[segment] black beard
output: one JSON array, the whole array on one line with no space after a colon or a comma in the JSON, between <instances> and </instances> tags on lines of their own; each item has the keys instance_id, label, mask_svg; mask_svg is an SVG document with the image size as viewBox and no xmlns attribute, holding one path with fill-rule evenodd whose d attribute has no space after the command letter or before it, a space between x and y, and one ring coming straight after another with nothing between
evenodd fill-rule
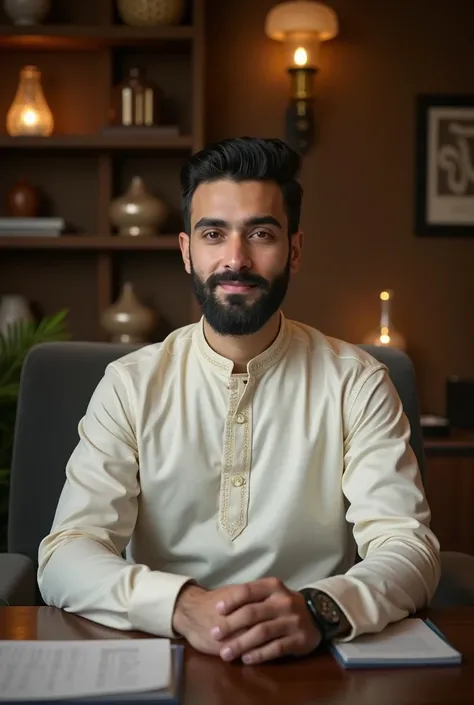
<instances>
[{"instance_id":1,"label":"black beard","mask_svg":"<svg viewBox=\"0 0 474 705\"><path fill-rule=\"evenodd\" d=\"M290 276L290 261L289 259L283 271L270 282L264 278L250 272L236 272L228 271L217 274L213 274L204 282L196 273L191 259L191 271L194 291L205 318L215 332L224 336L243 336L255 333L261 329L281 306L288 288ZM245 295L237 293L227 295L226 301L220 301L216 295L216 289L219 284L230 281L252 285L260 290L260 296L253 303L246 303Z\"/></svg>"}]
</instances>

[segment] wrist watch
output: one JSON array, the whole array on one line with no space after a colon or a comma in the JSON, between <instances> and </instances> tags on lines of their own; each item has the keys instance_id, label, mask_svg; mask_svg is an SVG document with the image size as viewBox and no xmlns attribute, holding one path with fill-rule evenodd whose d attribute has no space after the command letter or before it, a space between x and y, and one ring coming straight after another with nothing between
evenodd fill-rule
<instances>
[{"instance_id":1,"label":"wrist watch","mask_svg":"<svg viewBox=\"0 0 474 705\"><path fill-rule=\"evenodd\" d=\"M327 642L339 635L345 622L345 619L342 611L334 600L330 596L323 592L314 588L305 588L299 591L303 595L307 607L317 627L321 633L323 642Z\"/></svg>"}]
</instances>

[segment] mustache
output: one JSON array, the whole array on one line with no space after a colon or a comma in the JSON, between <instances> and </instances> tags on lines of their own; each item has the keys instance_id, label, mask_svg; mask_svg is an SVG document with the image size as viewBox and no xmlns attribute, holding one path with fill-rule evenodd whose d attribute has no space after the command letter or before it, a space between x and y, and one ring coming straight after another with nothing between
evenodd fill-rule
<instances>
[{"instance_id":1,"label":"mustache","mask_svg":"<svg viewBox=\"0 0 474 705\"><path fill-rule=\"evenodd\" d=\"M212 290L222 283L235 282L244 285L256 286L266 291L269 289L269 282L261 276L248 272L239 272L227 271L225 272L212 274L207 279L206 284L210 290Z\"/></svg>"}]
</instances>

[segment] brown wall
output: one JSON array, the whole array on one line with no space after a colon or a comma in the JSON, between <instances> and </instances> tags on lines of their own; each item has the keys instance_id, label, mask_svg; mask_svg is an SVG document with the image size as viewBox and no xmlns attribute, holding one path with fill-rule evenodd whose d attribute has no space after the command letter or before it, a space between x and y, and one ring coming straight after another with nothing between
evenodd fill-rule
<instances>
[{"instance_id":1,"label":"brown wall","mask_svg":"<svg viewBox=\"0 0 474 705\"><path fill-rule=\"evenodd\" d=\"M322 47L322 69L317 81L320 142L305 158L301 177L305 192L302 226L306 233L305 260L301 274L293 281L285 309L287 314L331 334L357 343L378 321L379 308L378 293L385 288L394 288L394 321L406 336L417 369L423 411L444 413L444 386L447 375L474 376L474 240L417 238L413 229L414 177L414 96L419 92L474 92L474 5L464 0L328 0L340 17L341 35ZM283 137L283 115L289 88L280 45L264 37L264 18L273 0L208 0L207 41L207 138L212 140L242 134Z\"/></svg>"}]
</instances>

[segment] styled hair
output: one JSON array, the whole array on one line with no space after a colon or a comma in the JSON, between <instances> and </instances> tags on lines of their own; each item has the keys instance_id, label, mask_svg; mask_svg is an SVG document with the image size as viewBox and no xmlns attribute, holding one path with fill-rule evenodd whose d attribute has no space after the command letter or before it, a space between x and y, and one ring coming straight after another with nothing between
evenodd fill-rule
<instances>
[{"instance_id":1,"label":"styled hair","mask_svg":"<svg viewBox=\"0 0 474 705\"><path fill-rule=\"evenodd\" d=\"M301 162L299 155L282 140L274 138L239 137L231 138L211 144L192 155L182 167L180 177L182 196L182 210L185 230L190 236L191 205L194 192L199 185L223 179L228 179L236 182L249 181L272 181L277 183L282 190L288 222L289 236L298 231L303 191L300 183L296 180L300 170Z\"/></svg>"}]
</instances>

